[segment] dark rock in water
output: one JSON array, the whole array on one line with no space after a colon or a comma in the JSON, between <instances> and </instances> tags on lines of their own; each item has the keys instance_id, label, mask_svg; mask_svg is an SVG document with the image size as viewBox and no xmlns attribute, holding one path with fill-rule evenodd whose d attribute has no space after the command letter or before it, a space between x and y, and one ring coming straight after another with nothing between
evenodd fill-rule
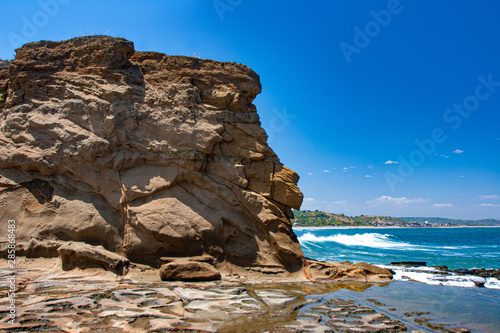
<instances>
[{"instance_id":1,"label":"dark rock in water","mask_svg":"<svg viewBox=\"0 0 500 333\"><path fill-rule=\"evenodd\" d=\"M491 277L496 278L500 278L500 269L494 270L496 269L488 269L482 268L478 269L472 268L474 269L457 269L453 270L453 272L459 275L472 275L481 277L486 278Z\"/></svg>"},{"instance_id":2,"label":"dark rock in water","mask_svg":"<svg viewBox=\"0 0 500 333\"><path fill-rule=\"evenodd\" d=\"M473 281L476 287L480 287L484 288L485 286L486 281L485 280L483 281Z\"/></svg>"},{"instance_id":3,"label":"dark rock in water","mask_svg":"<svg viewBox=\"0 0 500 333\"><path fill-rule=\"evenodd\" d=\"M391 265L411 266L416 267L427 266L426 262L416 261L403 261L399 262L391 262Z\"/></svg>"},{"instance_id":4,"label":"dark rock in water","mask_svg":"<svg viewBox=\"0 0 500 333\"><path fill-rule=\"evenodd\" d=\"M438 270L444 271L448 271L448 266L444 266L444 265L442 266L434 266L434 268L436 268Z\"/></svg>"},{"instance_id":5,"label":"dark rock in water","mask_svg":"<svg viewBox=\"0 0 500 333\"><path fill-rule=\"evenodd\" d=\"M291 224L292 208L299 209L303 196L296 184L300 177L282 164L267 143L267 135L262 127L253 100L262 91L259 76L249 68L241 64L167 55L155 52L135 52L133 43L125 39L105 36L86 36L58 42L42 41L27 44L16 50L16 58L11 62L0 62L0 229L7 230L7 220L16 219L18 245L28 244L33 236L39 240L38 247L43 247L44 241L84 242L91 246L101 246L136 263L160 267L162 257L190 257L208 254L219 262L227 262L240 267L280 267L283 272L302 272L305 260ZM55 254L52 247L30 255Z\"/></svg>"},{"instance_id":6,"label":"dark rock in water","mask_svg":"<svg viewBox=\"0 0 500 333\"><path fill-rule=\"evenodd\" d=\"M160 276L162 280L167 281L176 281L180 280L185 281L207 281L218 280L222 277L215 267L207 263L187 260L176 260L168 264L161 266L160 271Z\"/></svg>"}]
</instances>

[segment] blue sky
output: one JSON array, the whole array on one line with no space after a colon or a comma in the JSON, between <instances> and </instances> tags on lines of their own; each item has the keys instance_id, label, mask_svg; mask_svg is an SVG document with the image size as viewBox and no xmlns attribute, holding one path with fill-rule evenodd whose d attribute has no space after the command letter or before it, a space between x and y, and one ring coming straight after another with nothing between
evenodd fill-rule
<instances>
[{"instance_id":1,"label":"blue sky","mask_svg":"<svg viewBox=\"0 0 500 333\"><path fill-rule=\"evenodd\" d=\"M102 34L124 37L134 42L137 51L153 50L173 55L184 55L246 64L260 75L264 91L255 100L262 123L269 136L269 142L284 164L295 170L301 177L299 185L305 196L303 209L317 209L350 215L435 216L467 219L500 218L500 19L500 1L412 1L408 0L372 1L277 1L243 0L81 1L73 0L3 1L0 28L0 58L12 59L18 46L25 41L69 39L76 36Z\"/></svg>"}]
</instances>

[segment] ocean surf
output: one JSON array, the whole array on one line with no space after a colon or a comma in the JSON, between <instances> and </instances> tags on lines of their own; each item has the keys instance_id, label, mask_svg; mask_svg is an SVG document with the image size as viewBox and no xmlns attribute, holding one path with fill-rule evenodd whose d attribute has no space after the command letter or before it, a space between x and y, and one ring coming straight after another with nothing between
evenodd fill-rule
<instances>
[{"instance_id":1,"label":"ocean surf","mask_svg":"<svg viewBox=\"0 0 500 333\"><path fill-rule=\"evenodd\" d=\"M493 269L500 269L500 228L482 228L345 228L294 228L306 257L324 261L335 261L366 262L391 269L395 272L394 279L401 281L419 281L427 284L466 287L474 287L478 286L495 289L500 289L500 281L494 277L481 277L453 272L453 270L478 268ZM409 267L390 265L391 262L414 261L425 262L427 267Z\"/></svg>"}]
</instances>

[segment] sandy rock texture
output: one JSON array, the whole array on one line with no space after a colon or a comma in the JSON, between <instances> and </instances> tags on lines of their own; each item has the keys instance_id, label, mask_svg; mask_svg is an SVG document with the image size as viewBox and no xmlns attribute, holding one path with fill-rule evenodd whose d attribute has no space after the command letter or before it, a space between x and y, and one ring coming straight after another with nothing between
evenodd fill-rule
<instances>
[{"instance_id":1,"label":"sandy rock texture","mask_svg":"<svg viewBox=\"0 0 500 333\"><path fill-rule=\"evenodd\" d=\"M132 262L161 267L161 257L186 257L210 255L219 263L225 262L242 267L258 267L274 272L300 272L304 265L304 257L290 223L291 208L299 209L303 196L297 186L298 175L283 165L266 142L268 136L261 127L256 109L252 102L261 89L258 75L245 65L149 52L135 52L133 43L124 39L104 36L88 36L59 42L43 41L27 44L17 50L15 61L0 63L0 223L1 229L11 219L15 219L18 247L35 241L42 245L51 242L80 242L121 255ZM60 254L54 249L40 247L31 253ZM0 242L7 243L6 233L1 235ZM82 248L86 254L93 251Z\"/></svg>"},{"instance_id":2,"label":"sandy rock texture","mask_svg":"<svg viewBox=\"0 0 500 333\"><path fill-rule=\"evenodd\" d=\"M60 271L61 262L56 258L25 258L18 263L16 297L16 323L10 325L8 316L0 317L0 332L120 332L243 332L395 332L404 331L404 325L381 314L375 315L375 309L344 301L342 307L330 300L328 294L343 289L362 291L370 288L374 284L362 283L318 283L309 281L268 284L263 283L247 284L226 281L204 282L161 282L155 273L156 281L139 281L135 278L143 278L149 273L132 268L128 275L123 277L98 269ZM2 267L5 262L0 259L0 307L5 309L9 302L7 295L9 281L4 278L10 273Z\"/></svg>"}]
</instances>

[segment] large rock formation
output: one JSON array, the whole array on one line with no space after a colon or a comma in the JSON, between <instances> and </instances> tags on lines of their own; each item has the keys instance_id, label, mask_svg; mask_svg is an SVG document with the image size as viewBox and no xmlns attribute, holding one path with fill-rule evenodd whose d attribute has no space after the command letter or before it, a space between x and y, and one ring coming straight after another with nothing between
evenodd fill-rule
<instances>
[{"instance_id":1,"label":"large rock formation","mask_svg":"<svg viewBox=\"0 0 500 333\"><path fill-rule=\"evenodd\" d=\"M274 270L299 271L304 265L303 254L291 226L292 208L299 209L303 197L297 186L298 175L283 165L268 145L253 100L261 89L258 75L245 65L149 52L134 52L133 43L121 38L93 36L58 42L44 41L27 44L18 49L15 61L0 63L0 226L5 231L7 220L16 219L18 245L27 244L34 239L41 245L43 241L84 242L120 254L132 261L159 267L161 257L184 257L210 255L218 262L227 262L238 266ZM7 242L6 231L0 241Z\"/></svg>"}]
</instances>

